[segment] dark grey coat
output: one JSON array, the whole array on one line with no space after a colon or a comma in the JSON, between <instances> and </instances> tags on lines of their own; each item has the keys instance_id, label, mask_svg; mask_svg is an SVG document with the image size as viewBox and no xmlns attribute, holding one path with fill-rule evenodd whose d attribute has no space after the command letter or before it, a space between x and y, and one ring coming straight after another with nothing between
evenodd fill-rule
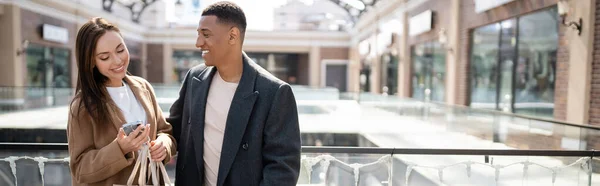
<instances>
[{"instance_id":1,"label":"dark grey coat","mask_svg":"<svg viewBox=\"0 0 600 186\"><path fill-rule=\"evenodd\" d=\"M243 73L231 104L227 119L217 181L217 186L262 186L270 185L279 186L296 185L299 174L300 165L301 145L297 110L295 98L289 85L273 76L254 62L244 54L243 59ZM216 71L215 67L200 65L191 69L186 76L180 91L178 98L170 109L170 116L167 120L173 127L173 136L177 139L178 156L176 168L176 186L203 186L204 178L203 147L204 134L205 110L209 88L212 78Z\"/></svg>"}]
</instances>

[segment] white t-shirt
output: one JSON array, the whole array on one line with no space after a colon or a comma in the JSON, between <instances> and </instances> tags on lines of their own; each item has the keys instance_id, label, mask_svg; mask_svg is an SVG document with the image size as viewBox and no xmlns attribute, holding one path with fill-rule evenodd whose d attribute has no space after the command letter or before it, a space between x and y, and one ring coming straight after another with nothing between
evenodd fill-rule
<instances>
[{"instance_id":1,"label":"white t-shirt","mask_svg":"<svg viewBox=\"0 0 600 186\"><path fill-rule=\"evenodd\" d=\"M204 140L203 153L205 176L205 186L216 186L224 135L228 113L237 87L239 83L230 83L223 80L218 72L216 72L212 80L209 90L205 112Z\"/></svg>"},{"instance_id":2,"label":"white t-shirt","mask_svg":"<svg viewBox=\"0 0 600 186\"><path fill-rule=\"evenodd\" d=\"M142 121L142 124L146 124L146 115L145 111L138 100L136 98L130 88L125 82L122 87L106 87L109 94L118 107L121 111L127 123L139 121Z\"/></svg>"}]
</instances>

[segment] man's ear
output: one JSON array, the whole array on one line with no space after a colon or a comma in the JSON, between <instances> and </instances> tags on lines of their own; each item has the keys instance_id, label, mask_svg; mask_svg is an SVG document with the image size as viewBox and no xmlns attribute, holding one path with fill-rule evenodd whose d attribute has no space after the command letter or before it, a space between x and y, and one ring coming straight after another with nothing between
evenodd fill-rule
<instances>
[{"instance_id":1,"label":"man's ear","mask_svg":"<svg viewBox=\"0 0 600 186\"><path fill-rule=\"evenodd\" d=\"M240 37L240 30L236 27L232 27L232 29L230 29L229 34L229 44L235 44L238 39L239 41Z\"/></svg>"}]
</instances>

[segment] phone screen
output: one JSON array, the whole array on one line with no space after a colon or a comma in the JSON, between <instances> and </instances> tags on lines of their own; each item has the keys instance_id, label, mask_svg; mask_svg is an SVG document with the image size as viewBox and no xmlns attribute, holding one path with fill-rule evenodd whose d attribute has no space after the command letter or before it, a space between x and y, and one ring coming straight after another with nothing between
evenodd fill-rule
<instances>
[{"instance_id":1,"label":"phone screen","mask_svg":"<svg viewBox=\"0 0 600 186\"><path fill-rule=\"evenodd\" d=\"M134 131L136 129L141 125L141 121L135 121L137 122L132 122L124 124L122 127L126 135L130 135L130 133Z\"/></svg>"}]
</instances>

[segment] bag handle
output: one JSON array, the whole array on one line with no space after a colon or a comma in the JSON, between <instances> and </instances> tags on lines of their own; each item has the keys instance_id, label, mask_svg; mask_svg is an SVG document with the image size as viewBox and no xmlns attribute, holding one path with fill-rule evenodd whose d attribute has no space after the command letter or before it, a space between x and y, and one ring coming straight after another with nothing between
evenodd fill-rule
<instances>
[{"instance_id":1,"label":"bag handle","mask_svg":"<svg viewBox=\"0 0 600 186\"><path fill-rule=\"evenodd\" d=\"M144 143L136 161L134 168L127 182L127 186L132 186L134 181L135 177L139 169L140 176L138 179L138 184L141 186L146 186L147 175L151 175L153 185L160 185L158 173L160 172L162 175L165 186L174 186L170 180L163 162L156 162L152 161L150 152L147 143Z\"/></svg>"}]
</instances>

